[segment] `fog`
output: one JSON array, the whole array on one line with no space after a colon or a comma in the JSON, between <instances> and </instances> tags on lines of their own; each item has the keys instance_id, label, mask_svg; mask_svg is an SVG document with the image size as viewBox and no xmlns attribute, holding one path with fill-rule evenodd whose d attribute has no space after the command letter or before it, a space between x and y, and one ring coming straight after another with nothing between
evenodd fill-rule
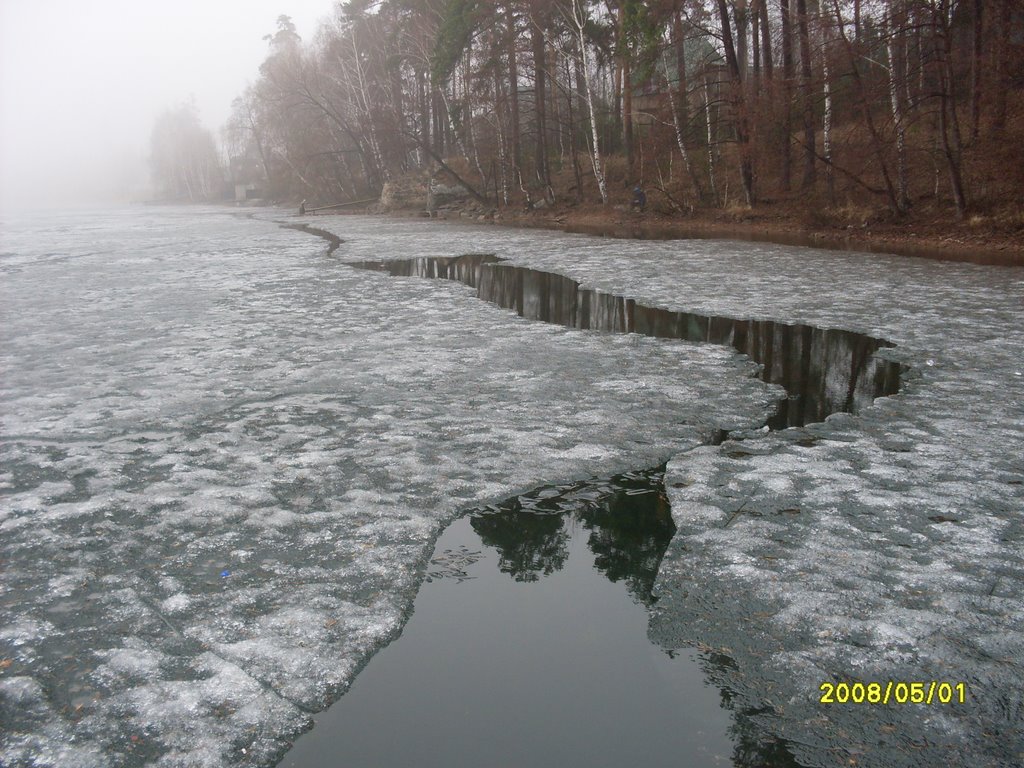
<instances>
[{"instance_id":1,"label":"fog","mask_svg":"<svg viewBox=\"0 0 1024 768\"><path fill-rule=\"evenodd\" d=\"M304 41L312 38L319 20L332 15L332 0L177 0L171 4L125 0L0 0L0 211L28 207L60 207L145 198L148 186L148 148L151 129L160 113L194 96L204 125L218 137L230 111L231 102L255 77L268 49L262 36L274 32L278 15L290 15Z\"/></svg>"}]
</instances>

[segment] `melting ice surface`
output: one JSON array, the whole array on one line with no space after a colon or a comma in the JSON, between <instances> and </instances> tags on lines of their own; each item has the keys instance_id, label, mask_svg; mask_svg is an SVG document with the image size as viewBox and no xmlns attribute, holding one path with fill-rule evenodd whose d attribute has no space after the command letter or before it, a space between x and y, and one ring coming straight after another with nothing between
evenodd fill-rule
<instances>
[{"instance_id":1,"label":"melting ice surface","mask_svg":"<svg viewBox=\"0 0 1024 768\"><path fill-rule=\"evenodd\" d=\"M747 376L753 366L721 348L576 332L519 320L450 283L398 281L325 259L320 243L305 234L219 212L148 210L8 224L5 230L3 292L3 619L3 763L18 765L269 764L320 708L342 691L367 656L399 630L435 536L458 511L541 485L654 464L723 428L757 425L776 393ZM388 252L386 230L373 251Z\"/></svg>"},{"instance_id":2,"label":"melting ice surface","mask_svg":"<svg viewBox=\"0 0 1024 768\"><path fill-rule=\"evenodd\" d=\"M1011 765L1021 760L1023 638L1021 518L1024 475L1024 284L1019 271L773 246L704 241L652 243L345 217L317 219L346 240L332 259L306 234L216 211L134 210L3 223L0 299L3 506L0 519L0 763L14 765L268 765L349 682L363 661L400 629L438 532L460 511L542 485L669 462L666 482L676 529L657 574L648 637L663 648L706 647L724 660L710 674L734 695L762 735L788 740L803 763ZM451 282L402 279L351 269L341 262L487 252L666 310L855 330L897 344L883 355L918 372L901 393L851 415L719 446L704 443L722 429L742 437L762 423L781 391L752 377L754 365L725 347L567 329L520 319ZM966 680L972 699L963 706L825 707L817 702L820 681L889 679Z\"/></svg>"}]
</instances>

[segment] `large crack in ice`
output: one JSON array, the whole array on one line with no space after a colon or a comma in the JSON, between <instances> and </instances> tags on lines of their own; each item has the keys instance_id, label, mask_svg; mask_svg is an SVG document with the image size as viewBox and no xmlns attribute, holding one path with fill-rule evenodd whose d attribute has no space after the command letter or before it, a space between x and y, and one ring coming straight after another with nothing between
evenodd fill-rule
<instances>
[{"instance_id":1,"label":"large crack in ice","mask_svg":"<svg viewBox=\"0 0 1024 768\"><path fill-rule=\"evenodd\" d=\"M551 243L505 232L479 238L476 247L492 242L524 269L571 269L607 293L640 295L677 306L681 292L700 302L753 314L798 317L878 329L907 345L887 352L909 372L903 396L867 402L856 417L840 413L803 427L762 435L733 433L742 440L680 452L669 464L667 480L677 531L660 570L650 630L652 641L668 648L699 645L726 658L714 678L767 736L784 738L807 765L913 766L940 763L1003 766L1024 763L1024 704L1019 686L1024 655L1024 558L1021 554L1024 468L1019 451L1002 447L1024 444L1024 396L1019 358L1024 282L1015 270L927 264L911 259L845 254L839 261L825 252L744 244L722 264L703 256L707 243L636 245L550 236ZM947 705L825 706L819 702L821 682L882 682L965 682L969 701ZM668 258L670 249L685 252L683 259ZM752 275L745 283L728 275Z\"/></svg>"},{"instance_id":2,"label":"large crack in ice","mask_svg":"<svg viewBox=\"0 0 1024 768\"><path fill-rule=\"evenodd\" d=\"M728 345L759 363L761 380L782 386L788 392L767 422L772 430L821 421L836 412L854 412L873 403L876 398L894 394L900 389L900 365L875 355L879 349L893 346L890 342L855 332L767 320L751 320L688 312L676 312L646 305L624 296L585 288L568 276L512 265L493 255L479 254L451 258L435 257L352 263L356 267L386 272L393 276L412 276L454 280L476 288L477 297L516 312L521 317L575 329L637 334L659 338Z\"/></svg>"}]
</instances>

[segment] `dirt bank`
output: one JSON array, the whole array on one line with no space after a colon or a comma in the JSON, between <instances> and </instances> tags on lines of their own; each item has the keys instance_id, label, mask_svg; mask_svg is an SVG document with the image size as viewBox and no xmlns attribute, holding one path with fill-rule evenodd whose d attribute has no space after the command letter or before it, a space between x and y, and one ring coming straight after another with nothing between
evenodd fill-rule
<instances>
[{"instance_id":1,"label":"dirt bank","mask_svg":"<svg viewBox=\"0 0 1024 768\"><path fill-rule=\"evenodd\" d=\"M769 205L753 210L699 211L681 216L649 211L642 213L631 211L625 205L557 205L531 211L486 208L469 202L441 207L434 213L438 220L520 227L532 227L636 239L721 238L770 242L844 250L867 251L991 265L1024 266L1024 233L1016 226L1002 226L997 222L979 216L962 223L953 221L942 213L922 212L905 221L891 222L865 211L842 210L812 214ZM404 216L427 216L421 208L390 209L385 215Z\"/></svg>"},{"instance_id":2,"label":"dirt bank","mask_svg":"<svg viewBox=\"0 0 1024 768\"><path fill-rule=\"evenodd\" d=\"M951 261L1024 267L1024 215L973 215L965 221L955 221L947 210L920 210L896 222L883 212L859 207L828 209L792 201L763 204L756 208L698 209L686 214L669 213L653 205L641 214L622 202L605 206L594 204L557 204L533 210L512 206L497 209L463 199L436 207L431 216L439 220L454 220L466 223L496 224L598 234L604 237L655 240L707 238L754 241L849 251L868 251ZM409 195L389 206L346 211L404 217L429 215L419 203L420 195Z\"/></svg>"}]
</instances>

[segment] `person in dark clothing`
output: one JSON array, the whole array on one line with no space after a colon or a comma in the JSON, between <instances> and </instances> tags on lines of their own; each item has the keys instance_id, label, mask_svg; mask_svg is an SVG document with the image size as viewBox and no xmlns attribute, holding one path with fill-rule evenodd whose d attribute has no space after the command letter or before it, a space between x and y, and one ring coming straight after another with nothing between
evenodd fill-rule
<instances>
[{"instance_id":1,"label":"person in dark clothing","mask_svg":"<svg viewBox=\"0 0 1024 768\"><path fill-rule=\"evenodd\" d=\"M646 194L639 184L634 187L631 207L642 212L644 211L647 201Z\"/></svg>"}]
</instances>

